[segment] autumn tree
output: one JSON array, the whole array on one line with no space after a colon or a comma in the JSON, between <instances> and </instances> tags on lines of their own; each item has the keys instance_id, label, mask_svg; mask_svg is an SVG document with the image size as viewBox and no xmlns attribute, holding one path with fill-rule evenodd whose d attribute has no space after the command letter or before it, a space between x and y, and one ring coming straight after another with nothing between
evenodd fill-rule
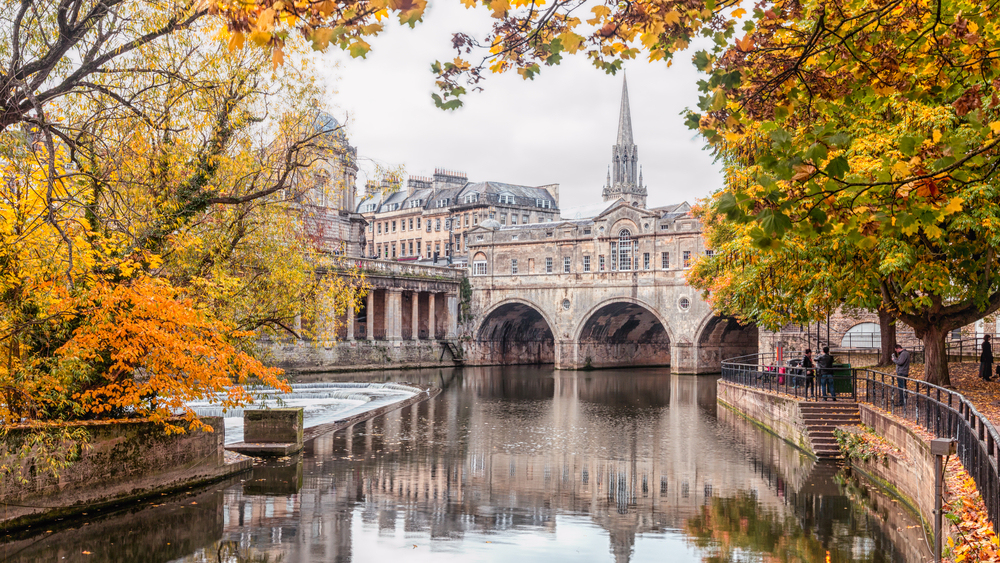
<instances>
[{"instance_id":1,"label":"autumn tree","mask_svg":"<svg viewBox=\"0 0 1000 563\"><path fill-rule=\"evenodd\" d=\"M143 416L162 421L184 412L193 427L199 424L184 402L197 398L212 398L227 408L251 401L247 384L283 387L279 372L265 367L254 355L260 331L294 332L292 320L317 301L341 315L363 295L363 281L354 273L319 276L323 270L343 271L336 262L312 249L302 231L298 202L322 190L337 191L346 187L316 181L315 166L341 150L342 136L310 101L321 94L311 77L290 63L273 75L273 54L204 40L216 31L197 6L138 2L62 2L57 5L27 1L8 14L3 127L0 138L0 340L0 419L4 422ZM318 332L334 330L335 324L312 323Z\"/></svg>"}]
</instances>

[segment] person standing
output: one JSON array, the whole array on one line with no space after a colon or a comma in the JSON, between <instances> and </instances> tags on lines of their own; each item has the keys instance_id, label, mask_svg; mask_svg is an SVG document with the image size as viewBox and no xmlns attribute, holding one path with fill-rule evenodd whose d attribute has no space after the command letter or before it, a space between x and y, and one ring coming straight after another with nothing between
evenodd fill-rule
<instances>
[{"instance_id":1,"label":"person standing","mask_svg":"<svg viewBox=\"0 0 1000 563\"><path fill-rule=\"evenodd\" d=\"M814 370L815 364L812 357L812 349L806 349L802 360L802 364L804 380L804 388L805 398L809 399L811 390L814 399L816 395L815 384L815 372Z\"/></svg>"},{"instance_id":2,"label":"person standing","mask_svg":"<svg viewBox=\"0 0 1000 563\"><path fill-rule=\"evenodd\" d=\"M896 366L896 373L898 392L896 405L902 405L905 401L905 391L907 387L907 380L909 373L910 357L910 353L897 343L894 347L894 352L891 356L891 359Z\"/></svg>"},{"instance_id":3,"label":"person standing","mask_svg":"<svg viewBox=\"0 0 1000 563\"><path fill-rule=\"evenodd\" d=\"M820 390L824 401L828 400L828 395L831 400L836 401L836 395L834 390L833 375L833 369L834 357L830 355L828 346L823 346L823 354L816 359L816 364L819 368L820 386Z\"/></svg>"},{"instance_id":4,"label":"person standing","mask_svg":"<svg viewBox=\"0 0 1000 563\"><path fill-rule=\"evenodd\" d=\"M988 382L991 381L992 372L993 356L991 344L991 335L984 335L982 344L980 360L980 370L979 375L981 379Z\"/></svg>"}]
</instances>

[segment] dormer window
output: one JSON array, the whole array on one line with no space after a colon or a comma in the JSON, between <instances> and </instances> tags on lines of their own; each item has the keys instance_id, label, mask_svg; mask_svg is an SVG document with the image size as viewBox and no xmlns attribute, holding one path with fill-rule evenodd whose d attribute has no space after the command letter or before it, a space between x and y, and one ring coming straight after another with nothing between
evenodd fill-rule
<instances>
[{"instance_id":1,"label":"dormer window","mask_svg":"<svg viewBox=\"0 0 1000 563\"><path fill-rule=\"evenodd\" d=\"M412 200L409 205L409 207L413 208L417 208L422 206L423 204L423 200L421 199L415 199L417 200Z\"/></svg>"},{"instance_id":2,"label":"dormer window","mask_svg":"<svg viewBox=\"0 0 1000 563\"><path fill-rule=\"evenodd\" d=\"M515 201L514 195L510 194L499 194L499 203L503 205L513 205Z\"/></svg>"},{"instance_id":3,"label":"dormer window","mask_svg":"<svg viewBox=\"0 0 1000 563\"><path fill-rule=\"evenodd\" d=\"M446 207L451 204L450 203L450 198L443 198L438 201L438 207Z\"/></svg>"},{"instance_id":4,"label":"dormer window","mask_svg":"<svg viewBox=\"0 0 1000 563\"><path fill-rule=\"evenodd\" d=\"M536 198L536 207L548 209L549 208L551 208L551 201L547 199L540 198Z\"/></svg>"},{"instance_id":5,"label":"dormer window","mask_svg":"<svg viewBox=\"0 0 1000 563\"><path fill-rule=\"evenodd\" d=\"M465 203L468 204L474 203L478 202L479 198L479 193L477 192L472 192L474 193L470 193L465 196Z\"/></svg>"}]
</instances>

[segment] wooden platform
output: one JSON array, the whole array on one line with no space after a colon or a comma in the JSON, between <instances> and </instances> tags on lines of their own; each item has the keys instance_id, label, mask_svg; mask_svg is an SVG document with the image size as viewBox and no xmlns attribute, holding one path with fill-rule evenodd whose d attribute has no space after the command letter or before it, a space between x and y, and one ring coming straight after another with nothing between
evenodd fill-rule
<instances>
[{"instance_id":1,"label":"wooden platform","mask_svg":"<svg viewBox=\"0 0 1000 563\"><path fill-rule=\"evenodd\" d=\"M854 402L840 401L800 401L799 407L802 418L808 430L808 434L812 449L818 459L836 459L842 457L841 453L833 432L837 426L856 425L861 423L858 404Z\"/></svg>"}]
</instances>

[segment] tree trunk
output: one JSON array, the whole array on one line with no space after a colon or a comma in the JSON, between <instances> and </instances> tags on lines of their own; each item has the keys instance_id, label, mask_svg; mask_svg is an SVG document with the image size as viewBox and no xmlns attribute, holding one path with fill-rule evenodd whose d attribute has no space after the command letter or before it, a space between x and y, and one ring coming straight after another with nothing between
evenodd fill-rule
<instances>
[{"instance_id":1,"label":"tree trunk","mask_svg":"<svg viewBox=\"0 0 1000 563\"><path fill-rule=\"evenodd\" d=\"M878 310L880 333L880 348L881 348L878 366L883 367L892 366L891 355L894 350L894 346L896 342L896 320L885 308L881 307Z\"/></svg>"},{"instance_id":2,"label":"tree trunk","mask_svg":"<svg viewBox=\"0 0 1000 563\"><path fill-rule=\"evenodd\" d=\"M925 373L925 380L929 383L941 386L951 386L945 344L945 340L948 330L936 325L931 325L924 330L922 336L924 347Z\"/></svg>"}]
</instances>

